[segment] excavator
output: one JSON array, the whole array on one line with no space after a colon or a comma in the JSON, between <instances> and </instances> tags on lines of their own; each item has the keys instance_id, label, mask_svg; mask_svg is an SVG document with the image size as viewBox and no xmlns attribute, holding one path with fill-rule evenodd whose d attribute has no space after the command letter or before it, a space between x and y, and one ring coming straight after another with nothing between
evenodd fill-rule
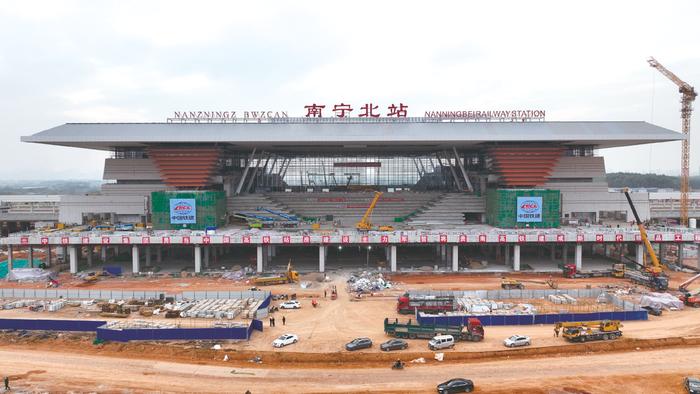
<instances>
[{"instance_id":1,"label":"excavator","mask_svg":"<svg viewBox=\"0 0 700 394\"><path fill-rule=\"evenodd\" d=\"M700 278L700 274L699 274L692 277L686 281L681 284L678 289L682 294L678 297L685 305L690 306L697 308L700 307L700 291L690 292L687 287L696 280Z\"/></svg>"},{"instance_id":2,"label":"excavator","mask_svg":"<svg viewBox=\"0 0 700 394\"><path fill-rule=\"evenodd\" d=\"M378 191L374 191L375 195L368 208L361 219L356 225L356 229L362 231L369 231L375 229L373 225L369 219L379 199L384 193ZM377 227L378 231L394 231L393 226L387 225Z\"/></svg>"},{"instance_id":3,"label":"excavator","mask_svg":"<svg viewBox=\"0 0 700 394\"><path fill-rule=\"evenodd\" d=\"M624 188L622 191L625 195L636 221L643 242L651 259L652 266L645 266L642 271L625 271L625 276L635 282L652 288L659 291L664 291L668 289L668 279L663 272L661 265L651 244L648 238L646 230L640 219L636 209L633 203L629 192L629 188Z\"/></svg>"}]
</instances>

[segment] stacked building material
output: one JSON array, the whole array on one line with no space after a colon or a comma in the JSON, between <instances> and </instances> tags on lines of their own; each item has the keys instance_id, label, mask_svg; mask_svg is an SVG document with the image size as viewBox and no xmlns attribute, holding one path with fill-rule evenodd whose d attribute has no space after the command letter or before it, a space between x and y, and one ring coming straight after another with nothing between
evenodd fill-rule
<instances>
[{"instance_id":1,"label":"stacked building material","mask_svg":"<svg viewBox=\"0 0 700 394\"><path fill-rule=\"evenodd\" d=\"M371 292L384 290L392 287L391 282L385 280L382 274L373 272L364 271L360 273L353 273L347 282L351 292Z\"/></svg>"},{"instance_id":2,"label":"stacked building material","mask_svg":"<svg viewBox=\"0 0 700 394\"><path fill-rule=\"evenodd\" d=\"M556 295L551 295L547 296L547 299L551 302L557 304L576 304L577 300L567 294L558 294Z\"/></svg>"},{"instance_id":3,"label":"stacked building material","mask_svg":"<svg viewBox=\"0 0 700 394\"><path fill-rule=\"evenodd\" d=\"M177 326L173 324L160 322L156 321L152 321L140 320L137 319L133 320L113 321L105 324L104 328L117 330L122 329L168 329L177 328Z\"/></svg>"},{"instance_id":4,"label":"stacked building material","mask_svg":"<svg viewBox=\"0 0 700 394\"><path fill-rule=\"evenodd\" d=\"M461 297L456 299L456 306L457 312L450 312L446 315L458 315L462 314L483 315L513 315L534 314L538 313L534 305L518 303L519 304L501 302L485 299L469 297Z\"/></svg>"}]
</instances>

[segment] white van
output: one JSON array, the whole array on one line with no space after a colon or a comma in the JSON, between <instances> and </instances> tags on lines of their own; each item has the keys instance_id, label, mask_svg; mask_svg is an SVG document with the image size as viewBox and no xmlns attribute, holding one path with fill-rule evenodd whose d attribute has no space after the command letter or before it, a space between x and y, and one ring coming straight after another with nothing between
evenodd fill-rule
<instances>
[{"instance_id":1,"label":"white van","mask_svg":"<svg viewBox=\"0 0 700 394\"><path fill-rule=\"evenodd\" d=\"M455 343L454 337L451 335L438 335L429 341L429 349L434 351L435 350L450 348L454 347Z\"/></svg>"}]
</instances>

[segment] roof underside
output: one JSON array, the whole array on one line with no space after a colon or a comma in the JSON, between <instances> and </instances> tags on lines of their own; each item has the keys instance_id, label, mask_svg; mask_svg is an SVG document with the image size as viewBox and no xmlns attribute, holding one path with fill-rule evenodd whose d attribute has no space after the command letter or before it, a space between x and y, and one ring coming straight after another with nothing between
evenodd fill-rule
<instances>
[{"instance_id":1,"label":"roof underside","mask_svg":"<svg viewBox=\"0 0 700 394\"><path fill-rule=\"evenodd\" d=\"M103 150L112 150L116 148L143 147L161 144L219 144L236 149L248 150L254 147L268 151L365 150L425 151L455 147L460 148L476 147L483 144L504 143L546 143L555 142L566 145L592 145L599 149L606 148L682 140L684 135L643 121L525 122L397 122L386 123L341 122L333 123L110 123L69 123L28 136L22 137L22 141L35 143Z\"/></svg>"}]
</instances>

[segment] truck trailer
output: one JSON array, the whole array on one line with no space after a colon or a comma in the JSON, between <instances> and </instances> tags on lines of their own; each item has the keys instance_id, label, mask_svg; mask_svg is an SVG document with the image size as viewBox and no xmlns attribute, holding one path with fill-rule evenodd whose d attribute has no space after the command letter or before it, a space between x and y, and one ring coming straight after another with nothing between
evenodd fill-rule
<instances>
[{"instance_id":1,"label":"truck trailer","mask_svg":"<svg viewBox=\"0 0 700 394\"><path fill-rule=\"evenodd\" d=\"M427 325L413 324L411 320L406 323L399 323L397 318L394 322L389 322L389 318L385 318L384 323L384 331L387 335L402 338L414 339L418 338L425 339L431 339L437 335L452 335L457 340L478 342L484 340L484 330L483 326L478 318L468 318L467 325L449 326Z\"/></svg>"},{"instance_id":2,"label":"truck trailer","mask_svg":"<svg viewBox=\"0 0 700 394\"><path fill-rule=\"evenodd\" d=\"M413 295L406 293L398 298L397 303L397 312L401 314L412 314L417 312L434 313L438 313L448 311L453 311L455 306L455 300L454 296L419 295Z\"/></svg>"}]
</instances>

